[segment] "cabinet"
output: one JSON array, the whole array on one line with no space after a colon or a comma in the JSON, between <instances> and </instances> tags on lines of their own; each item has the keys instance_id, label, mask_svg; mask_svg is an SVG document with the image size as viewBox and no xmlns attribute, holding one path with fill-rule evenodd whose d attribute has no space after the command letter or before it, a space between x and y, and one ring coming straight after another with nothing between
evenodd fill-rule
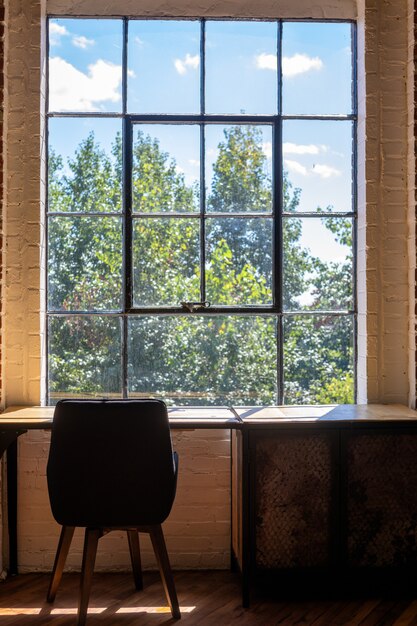
<instances>
[{"instance_id":1,"label":"cabinet","mask_svg":"<svg viewBox=\"0 0 417 626\"><path fill-rule=\"evenodd\" d=\"M399 575L417 574L417 413L399 405L340 406L334 407L273 407L258 409L236 409L242 421L241 429L232 433L232 551L234 559L242 574L244 604L248 606L251 583L275 577L278 585L306 582L321 585L335 581L339 584L373 580L400 580Z\"/></svg>"}]
</instances>

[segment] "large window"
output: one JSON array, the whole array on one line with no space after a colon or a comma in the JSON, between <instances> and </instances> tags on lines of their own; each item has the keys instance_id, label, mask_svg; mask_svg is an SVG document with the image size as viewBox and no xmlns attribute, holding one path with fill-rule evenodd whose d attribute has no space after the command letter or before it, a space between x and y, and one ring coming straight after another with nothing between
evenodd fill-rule
<instances>
[{"instance_id":1,"label":"large window","mask_svg":"<svg viewBox=\"0 0 417 626\"><path fill-rule=\"evenodd\" d=\"M355 381L355 144L356 132L354 24L347 22L101 19L49 18L47 249L48 391L50 404L63 396L161 397L171 404L298 404L354 401Z\"/></svg>"}]
</instances>

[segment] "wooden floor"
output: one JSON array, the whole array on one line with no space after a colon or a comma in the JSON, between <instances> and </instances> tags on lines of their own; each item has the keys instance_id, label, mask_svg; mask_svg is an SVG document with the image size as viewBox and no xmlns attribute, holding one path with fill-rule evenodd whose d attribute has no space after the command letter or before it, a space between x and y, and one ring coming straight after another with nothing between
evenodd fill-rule
<instances>
[{"instance_id":1,"label":"wooden floor","mask_svg":"<svg viewBox=\"0 0 417 626\"><path fill-rule=\"evenodd\" d=\"M172 619L165 602L162 586L157 573L144 573L145 590L137 593L133 588L131 576L126 574L95 574L93 584L87 626L177 625L220 626L238 625L243 626L305 625L324 626L374 626L379 625L400 626L417 625L417 598L385 599L378 598L339 600L277 600L255 592L250 609L242 609L240 602L240 589L238 576L229 572L175 572L175 578L182 614L181 622ZM78 592L78 575L65 574L54 605L48 605L45 600L49 577L42 574L18 575L0 583L0 626L38 626L46 624L53 626L74 626Z\"/></svg>"}]
</instances>

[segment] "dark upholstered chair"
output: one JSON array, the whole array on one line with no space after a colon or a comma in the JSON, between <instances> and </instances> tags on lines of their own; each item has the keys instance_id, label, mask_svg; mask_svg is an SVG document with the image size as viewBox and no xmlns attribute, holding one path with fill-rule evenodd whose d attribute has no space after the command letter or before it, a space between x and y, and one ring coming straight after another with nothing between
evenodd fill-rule
<instances>
[{"instance_id":1,"label":"dark upholstered chair","mask_svg":"<svg viewBox=\"0 0 417 626\"><path fill-rule=\"evenodd\" d=\"M78 612L78 626L85 624L98 541L104 534L115 529L127 531L130 552L136 589L143 589L139 541L139 532L149 533L156 556L168 602L174 619L181 617L175 588L161 525L170 513L176 490L178 459L172 448L166 404L158 400L61 400L55 409L47 470L48 488L53 515L62 528L47 598L52 603L59 585L75 527L85 527L85 537Z\"/></svg>"}]
</instances>

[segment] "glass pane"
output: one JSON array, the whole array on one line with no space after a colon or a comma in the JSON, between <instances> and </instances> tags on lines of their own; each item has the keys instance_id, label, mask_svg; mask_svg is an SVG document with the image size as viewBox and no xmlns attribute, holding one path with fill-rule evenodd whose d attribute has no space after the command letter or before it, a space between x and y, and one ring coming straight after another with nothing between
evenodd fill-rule
<instances>
[{"instance_id":1,"label":"glass pane","mask_svg":"<svg viewBox=\"0 0 417 626\"><path fill-rule=\"evenodd\" d=\"M206 272L207 297L211 304L220 305L272 304L272 219L265 218L222 218L220 219L207 219L207 227L206 231L207 245Z\"/></svg>"},{"instance_id":2,"label":"glass pane","mask_svg":"<svg viewBox=\"0 0 417 626\"><path fill-rule=\"evenodd\" d=\"M134 212L151 213L168 211L175 212L191 212L199 210L200 168L200 130L198 125L135 125L133 129L132 202Z\"/></svg>"},{"instance_id":3,"label":"glass pane","mask_svg":"<svg viewBox=\"0 0 417 626\"><path fill-rule=\"evenodd\" d=\"M277 343L275 319L266 317L219 316L213 317L193 315L176 317L138 317L129 319L128 349L129 353L129 396L155 396L164 398L169 404L184 405L233 405L244 404L251 405L275 403L277 387L276 381Z\"/></svg>"},{"instance_id":4,"label":"glass pane","mask_svg":"<svg viewBox=\"0 0 417 626\"><path fill-rule=\"evenodd\" d=\"M283 121L283 158L284 180L284 210L315 211L334 211L345 212L352 211L352 122L339 121L320 121ZM291 197L294 193L290 188L299 190L296 194L296 200L291 203Z\"/></svg>"},{"instance_id":5,"label":"glass pane","mask_svg":"<svg viewBox=\"0 0 417 626\"><path fill-rule=\"evenodd\" d=\"M249 125L229 126L211 125L206 127L206 203L208 211L217 212L272 212L272 128L268 126L259 126Z\"/></svg>"},{"instance_id":6,"label":"glass pane","mask_svg":"<svg viewBox=\"0 0 417 626\"><path fill-rule=\"evenodd\" d=\"M285 218L283 226L284 256L284 310L310 309L321 310L349 310L353 307L352 228L351 218L324 218Z\"/></svg>"},{"instance_id":7,"label":"glass pane","mask_svg":"<svg viewBox=\"0 0 417 626\"><path fill-rule=\"evenodd\" d=\"M273 22L239 21L208 21L206 25L206 112L221 114L273 114L277 112L277 24Z\"/></svg>"},{"instance_id":8,"label":"glass pane","mask_svg":"<svg viewBox=\"0 0 417 626\"><path fill-rule=\"evenodd\" d=\"M311 316L295 317L284 318L284 398L285 404L305 404L354 403L353 349L353 319L347 316L337 317Z\"/></svg>"},{"instance_id":9,"label":"glass pane","mask_svg":"<svg viewBox=\"0 0 417 626\"><path fill-rule=\"evenodd\" d=\"M48 143L48 211L53 212L121 212L122 145L121 140L121 120L89 118L50 118L49 122Z\"/></svg>"},{"instance_id":10,"label":"glass pane","mask_svg":"<svg viewBox=\"0 0 417 626\"><path fill-rule=\"evenodd\" d=\"M112 217L80 217L50 217L48 224L48 306L50 310L111 310L120 309L122 305L122 223L120 218Z\"/></svg>"},{"instance_id":11,"label":"glass pane","mask_svg":"<svg viewBox=\"0 0 417 626\"><path fill-rule=\"evenodd\" d=\"M199 219L160 218L150 219L135 219L133 229L133 290L135 306L155 306L159 305L180 306L182 301L200 301L200 276Z\"/></svg>"},{"instance_id":12,"label":"glass pane","mask_svg":"<svg viewBox=\"0 0 417 626\"><path fill-rule=\"evenodd\" d=\"M48 354L49 396L50 402L54 404L61 398L94 397L121 397L122 382L121 369L121 321L118 317L86 316L50 316L48 328Z\"/></svg>"},{"instance_id":13,"label":"glass pane","mask_svg":"<svg viewBox=\"0 0 417 626\"><path fill-rule=\"evenodd\" d=\"M351 25L347 23L297 22L285 22L283 26L282 54L283 110L284 114L348 114L352 112L352 70Z\"/></svg>"},{"instance_id":14,"label":"glass pane","mask_svg":"<svg viewBox=\"0 0 417 626\"><path fill-rule=\"evenodd\" d=\"M55 18L49 20L49 111L105 111L120 112L122 108L121 86L122 82L122 21L111 19L79 19Z\"/></svg>"},{"instance_id":15,"label":"glass pane","mask_svg":"<svg viewBox=\"0 0 417 626\"><path fill-rule=\"evenodd\" d=\"M134 113L163 113L180 114L200 112L200 21L146 20L130 20L129 25L128 66L128 111Z\"/></svg>"}]
</instances>

